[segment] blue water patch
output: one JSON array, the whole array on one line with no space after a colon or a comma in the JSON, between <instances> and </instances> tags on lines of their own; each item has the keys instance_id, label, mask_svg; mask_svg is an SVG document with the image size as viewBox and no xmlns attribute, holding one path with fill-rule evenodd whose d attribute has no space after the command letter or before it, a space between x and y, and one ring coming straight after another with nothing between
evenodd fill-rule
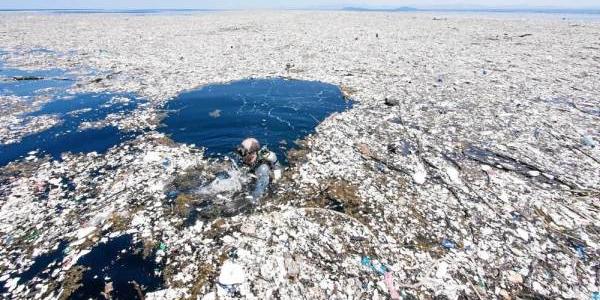
<instances>
[{"instance_id":1,"label":"blue water patch","mask_svg":"<svg viewBox=\"0 0 600 300\"><path fill-rule=\"evenodd\" d=\"M35 258L33 265L28 268L25 272L19 274L19 284L27 283L36 277L41 278L47 278L50 276L49 272L44 272L49 265L57 262L61 262L65 256L65 250L67 249L68 243L65 241L61 241L56 249L49 252L41 255Z\"/></svg>"},{"instance_id":2,"label":"blue water patch","mask_svg":"<svg viewBox=\"0 0 600 300\"><path fill-rule=\"evenodd\" d=\"M351 107L352 103L344 98L338 86L314 81L289 80L281 78L275 79L252 79L223 84L210 85L197 90L193 90L182 94L165 105L169 113L163 122L164 126L160 130L169 135L175 141L205 147L207 155L216 156L230 153L245 137L254 137L277 153L278 157L285 158L284 153L294 146L294 141L301 139L313 132L316 126L332 113L343 111Z\"/></svg>"},{"instance_id":3,"label":"blue water patch","mask_svg":"<svg viewBox=\"0 0 600 300\"><path fill-rule=\"evenodd\" d=\"M58 69L29 71L11 68L4 68L0 63L0 94L18 96L23 101L23 105L31 105L31 101L37 96L51 97L49 101L42 105L39 110L20 116L25 119L40 116L52 116L59 119L59 123L45 130L24 136L19 142L10 144L0 144L0 167L25 156L28 152L35 151L47 154L56 159L60 158L61 153L66 152L78 153L83 152L104 152L113 146L133 137L133 133L124 133L114 126L109 126L79 130L80 126L83 122L92 122L102 120L112 113L129 112L137 107L139 99L131 94L91 93L69 95L66 91L73 83L73 79L63 70Z\"/></svg>"},{"instance_id":4,"label":"blue water patch","mask_svg":"<svg viewBox=\"0 0 600 300\"><path fill-rule=\"evenodd\" d=\"M80 282L81 286L70 295L69 299L104 299L103 294L106 284L112 283L111 299L143 299L143 295L148 292L154 291L162 287L164 283L160 274L163 265L156 262L156 257L154 253L144 256L142 243L134 243L132 235L122 235L92 248L90 252L79 259L77 265L87 268Z\"/></svg>"},{"instance_id":5,"label":"blue water patch","mask_svg":"<svg viewBox=\"0 0 600 300\"><path fill-rule=\"evenodd\" d=\"M34 263L26 270L15 276L19 278L17 283L22 284L35 285L39 279L47 279L53 271L60 267L60 263L66 255L65 251L66 251L68 244L65 240L59 242L56 249L40 255L33 259ZM0 281L0 295L8 291L5 287L6 281Z\"/></svg>"},{"instance_id":6,"label":"blue water patch","mask_svg":"<svg viewBox=\"0 0 600 300\"><path fill-rule=\"evenodd\" d=\"M10 68L4 68L0 64L0 95L10 95L24 97L34 96L43 92L54 92L67 89L73 84L73 79L62 70L58 69L38 70L33 71Z\"/></svg>"},{"instance_id":7,"label":"blue water patch","mask_svg":"<svg viewBox=\"0 0 600 300\"><path fill-rule=\"evenodd\" d=\"M61 119L60 123L46 130L23 137L19 143L0 145L0 165L5 165L12 161L25 156L30 151L37 151L51 156L56 159L60 158L61 153L66 152L78 153L85 152L103 152L127 139L131 139L134 134L121 132L118 128L111 126L81 130L77 129L84 122L90 122L102 120L112 113L132 111L139 103L133 95L127 94L92 93L90 94L77 94L73 96L49 102L38 111L32 113L27 116L56 115ZM121 98L131 99L125 102L113 100Z\"/></svg>"}]
</instances>

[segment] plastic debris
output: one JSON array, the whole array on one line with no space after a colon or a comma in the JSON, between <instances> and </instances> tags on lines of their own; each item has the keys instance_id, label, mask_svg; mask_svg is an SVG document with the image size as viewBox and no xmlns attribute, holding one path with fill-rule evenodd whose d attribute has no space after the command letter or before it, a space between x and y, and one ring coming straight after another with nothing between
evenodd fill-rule
<instances>
[{"instance_id":1,"label":"plastic debris","mask_svg":"<svg viewBox=\"0 0 600 300\"><path fill-rule=\"evenodd\" d=\"M213 118L219 118L221 115L221 110L217 109L209 113L209 116Z\"/></svg>"},{"instance_id":2,"label":"plastic debris","mask_svg":"<svg viewBox=\"0 0 600 300\"><path fill-rule=\"evenodd\" d=\"M214 195L222 193L234 193L242 190L243 184L242 172L234 167L224 172L218 173L215 179L208 184L209 185L201 186L193 192L200 195Z\"/></svg>"},{"instance_id":3,"label":"plastic debris","mask_svg":"<svg viewBox=\"0 0 600 300\"><path fill-rule=\"evenodd\" d=\"M280 180L282 176L282 170L278 168L274 170L273 171L273 182L276 182Z\"/></svg>"},{"instance_id":4,"label":"plastic debris","mask_svg":"<svg viewBox=\"0 0 600 300\"><path fill-rule=\"evenodd\" d=\"M261 157L263 160L272 164L275 164L277 161L277 156L274 152L266 150L265 152L261 154Z\"/></svg>"},{"instance_id":5,"label":"plastic debris","mask_svg":"<svg viewBox=\"0 0 600 300\"><path fill-rule=\"evenodd\" d=\"M587 260L587 255L585 250L585 246L582 244L576 244L575 247L575 249L580 259L585 260Z\"/></svg>"},{"instance_id":6,"label":"plastic debris","mask_svg":"<svg viewBox=\"0 0 600 300\"><path fill-rule=\"evenodd\" d=\"M395 287L394 288L392 274L391 272L386 272L384 275L384 281L387 287L388 291L390 295L390 298L394 300L398 300L402 299L399 294Z\"/></svg>"},{"instance_id":7,"label":"plastic debris","mask_svg":"<svg viewBox=\"0 0 600 300\"><path fill-rule=\"evenodd\" d=\"M426 182L427 174L427 173L423 166L419 164L417 170L414 172L413 177L413 181L417 184L421 185L425 183Z\"/></svg>"},{"instance_id":8,"label":"plastic debris","mask_svg":"<svg viewBox=\"0 0 600 300\"><path fill-rule=\"evenodd\" d=\"M262 164L256 169L255 174L257 178L254 189L252 192L252 200L254 204L257 204L259 200L263 197L269 185L270 177L270 169L267 164Z\"/></svg>"},{"instance_id":9,"label":"plastic debris","mask_svg":"<svg viewBox=\"0 0 600 300\"><path fill-rule=\"evenodd\" d=\"M584 145L588 146L593 148L597 146L598 144L591 135L584 135L581 140Z\"/></svg>"},{"instance_id":10,"label":"plastic debris","mask_svg":"<svg viewBox=\"0 0 600 300\"><path fill-rule=\"evenodd\" d=\"M81 239L86 237L98 229L94 226L89 226L91 227L86 227L82 228L76 232L76 235L77 239Z\"/></svg>"},{"instance_id":11,"label":"plastic debris","mask_svg":"<svg viewBox=\"0 0 600 300\"><path fill-rule=\"evenodd\" d=\"M456 248L456 244L452 241L448 239L444 239L441 244L442 244L443 247L447 249L452 249Z\"/></svg>"},{"instance_id":12,"label":"plastic debris","mask_svg":"<svg viewBox=\"0 0 600 300\"><path fill-rule=\"evenodd\" d=\"M388 106L397 106L401 103L400 102L398 99L389 97L387 97L384 99L384 103Z\"/></svg>"},{"instance_id":13,"label":"plastic debris","mask_svg":"<svg viewBox=\"0 0 600 300\"><path fill-rule=\"evenodd\" d=\"M368 158L372 157L373 154L372 153L368 145L363 143L361 143L356 146L359 152L363 157Z\"/></svg>"},{"instance_id":14,"label":"plastic debris","mask_svg":"<svg viewBox=\"0 0 600 300\"><path fill-rule=\"evenodd\" d=\"M229 260L228 260L223 263L220 274L218 278L218 282L222 285L230 286L231 285L242 284L245 280L245 272L243 266L235 263Z\"/></svg>"},{"instance_id":15,"label":"plastic debris","mask_svg":"<svg viewBox=\"0 0 600 300\"><path fill-rule=\"evenodd\" d=\"M167 247L168 246L164 243L162 241L159 245L159 250L164 251L166 251Z\"/></svg>"},{"instance_id":16,"label":"plastic debris","mask_svg":"<svg viewBox=\"0 0 600 300\"><path fill-rule=\"evenodd\" d=\"M436 278L441 279L448 277L448 272L449 264L443 261L438 264L437 269L435 275Z\"/></svg>"},{"instance_id":17,"label":"plastic debris","mask_svg":"<svg viewBox=\"0 0 600 300\"><path fill-rule=\"evenodd\" d=\"M369 256L363 256L361 260L361 264L369 268L380 275L384 275L387 271L388 273L388 268L382 263L376 260L372 260Z\"/></svg>"},{"instance_id":18,"label":"plastic debris","mask_svg":"<svg viewBox=\"0 0 600 300\"><path fill-rule=\"evenodd\" d=\"M185 289L179 288L168 288L170 289L166 289L155 291L156 292L147 293L144 298L144 299L149 300L175 300L185 298Z\"/></svg>"}]
</instances>

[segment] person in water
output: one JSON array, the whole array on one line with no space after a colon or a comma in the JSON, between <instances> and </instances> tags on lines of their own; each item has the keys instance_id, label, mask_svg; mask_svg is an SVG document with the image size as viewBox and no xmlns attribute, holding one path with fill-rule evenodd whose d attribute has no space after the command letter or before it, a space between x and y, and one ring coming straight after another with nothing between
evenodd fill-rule
<instances>
[{"instance_id":1,"label":"person in water","mask_svg":"<svg viewBox=\"0 0 600 300\"><path fill-rule=\"evenodd\" d=\"M237 149L238 154L242 157L242 161L248 166L252 167L256 164L258 156L258 152L260 149L260 144L258 140L254 138L245 138Z\"/></svg>"},{"instance_id":2,"label":"person in water","mask_svg":"<svg viewBox=\"0 0 600 300\"><path fill-rule=\"evenodd\" d=\"M275 153L271 151L266 147L261 147L259 141L254 138L245 138L237 149L237 151L242 158L243 163L252 169L256 178L256 182L254 190L252 191L250 199L252 203L257 204L265 193L272 177L274 180L278 180L281 175L281 170Z\"/></svg>"}]
</instances>

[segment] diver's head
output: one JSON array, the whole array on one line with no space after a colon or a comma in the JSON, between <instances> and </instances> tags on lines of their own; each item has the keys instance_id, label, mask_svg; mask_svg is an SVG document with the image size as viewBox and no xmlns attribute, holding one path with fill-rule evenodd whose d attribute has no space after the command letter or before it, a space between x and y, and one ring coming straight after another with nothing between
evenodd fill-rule
<instances>
[{"instance_id":1,"label":"diver's head","mask_svg":"<svg viewBox=\"0 0 600 300\"><path fill-rule=\"evenodd\" d=\"M245 138L237 149L237 153L238 152L242 158L243 162L247 165L251 166L255 164L258 158L257 153L260 149L260 144L258 140L254 138Z\"/></svg>"}]
</instances>

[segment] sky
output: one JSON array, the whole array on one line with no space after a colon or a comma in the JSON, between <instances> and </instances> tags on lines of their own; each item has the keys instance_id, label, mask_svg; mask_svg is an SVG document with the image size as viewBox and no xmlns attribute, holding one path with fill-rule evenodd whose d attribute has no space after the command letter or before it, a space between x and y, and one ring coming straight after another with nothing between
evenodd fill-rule
<instances>
[{"instance_id":1,"label":"sky","mask_svg":"<svg viewBox=\"0 0 600 300\"><path fill-rule=\"evenodd\" d=\"M421 8L546 8L571 8L575 9L588 8L600 8L600 0L473 0L305 0L301 1L283 0L50 0L0 0L0 9L166 9L170 8L181 9L267 9L290 8L338 8L350 6L354 7L387 8L406 6Z\"/></svg>"}]
</instances>

